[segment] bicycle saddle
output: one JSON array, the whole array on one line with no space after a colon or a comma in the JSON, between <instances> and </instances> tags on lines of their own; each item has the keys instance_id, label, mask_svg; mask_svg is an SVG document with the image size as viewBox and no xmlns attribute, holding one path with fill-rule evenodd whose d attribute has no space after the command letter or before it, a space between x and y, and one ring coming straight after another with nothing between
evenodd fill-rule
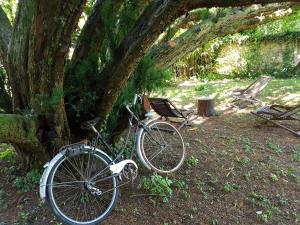
<instances>
[{"instance_id":1,"label":"bicycle saddle","mask_svg":"<svg viewBox=\"0 0 300 225\"><path fill-rule=\"evenodd\" d=\"M86 129L88 130L92 128L90 127L93 127L99 122L100 118L101 117L96 117L95 119L86 121L81 124L80 127L82 129Z\"/></svg>"}]
</instances>

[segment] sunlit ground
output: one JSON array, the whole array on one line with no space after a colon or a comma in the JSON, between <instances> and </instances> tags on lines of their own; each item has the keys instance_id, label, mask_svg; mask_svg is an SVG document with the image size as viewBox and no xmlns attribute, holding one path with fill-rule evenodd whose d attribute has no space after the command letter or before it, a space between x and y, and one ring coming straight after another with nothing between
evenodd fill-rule
<instances>
[{"instance_id":1,"label":"sunlit ground","mask_svg":"<svg viewBox=\"0 0 300 225\"><path fill-rule=\"evenodd\" d=\"M180 82L177 87L171 87L166 89L162 92L158 92L153 95L157 97L162 96L170 99L170 100L178 105L178 107L187 108L196 108L197 100L198 98L206 96L214 96L216 99L216 109L222 109L227 107L225 106L230 106L230 101L233 99L229 96L231 92L236 89L245 88L255 80L242 80L240 81L230 80L210 81L206 82L200 81L196 79L191 79L186 81ZM279 104L294 105L300 103L300 78L295 78L291 79L273 79L268 85L260 94L258 98L266 104L272 104L276 103Z\"/></svg>"},{"instance_id":2,"label":"sunlit ground","mask_svg":"<svg viewBox=\"0 0 300 225\"><path fill-rule=\"evenodd\" d=\"M160 97L169 98L178 108L193 109L197 110L197 99L206 96L211 96L215 97L215 109L220 113L228 113L234 111L237 113L245 113L245 112L259 107L259 105L255 105L242 110L234 108L232 108L230 93L234 90L248 87L255 80L223 80L202 82L196 79L192 79L180 82L179 82L177 86L167 88L163 91L152 94L156 97ZM277 103L275 104L293 105L300 104L300 78L294 78L290 79L273 79L263 91L262 91L257 98L261 100L265 105ZM195 124L199 124L206 120L200 117L194 121Z\"/></svg>"}]
</instances>

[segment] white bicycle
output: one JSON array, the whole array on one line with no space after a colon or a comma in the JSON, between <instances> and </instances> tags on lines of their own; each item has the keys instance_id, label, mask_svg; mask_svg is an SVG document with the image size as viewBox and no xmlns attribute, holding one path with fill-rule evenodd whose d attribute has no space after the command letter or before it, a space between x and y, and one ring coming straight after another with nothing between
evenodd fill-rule
<instances>
[{"instance_id":1,"label":"white bicycle","mask_svg":"<svg viewBox=\"0 0 300 225\"><path fill-rule=\"evenodd\" d=\"M84 123L81 127L95 132L96 136L92 142L91 146L79 143L74 144L63 147L59 153L45 166L45 170L41 179L40 190L40 195L42 199L47 199L54 214L62 223L72 225L94 225L98 224L106 218L114 208L118 199L119 193L119 187L129 182L137 177L138 173L138 166L133 160L134 151L137 150L139 161L147 168L158 173L164 174L173 172L179 169L183 163L185 158L185 146L181 135L177 129L170 123L163 121L151 119L151 115L145 115L149 117L146 121L141 121L132 109L140 97L136 95L132 104L125 105L129 115L129 127L127 136L123 147L119 154L115 155L114 150L104 139L95 127L99 120L95 119ZM128 142L130 134L134 127L136 128L134 141L131 147L130 157L126 159L124 155L125 148ZM105 152L96 148L99 141L106 147ZM113 159L106 152L108 151L112 153Z\"/></svg>"}]
</instances>

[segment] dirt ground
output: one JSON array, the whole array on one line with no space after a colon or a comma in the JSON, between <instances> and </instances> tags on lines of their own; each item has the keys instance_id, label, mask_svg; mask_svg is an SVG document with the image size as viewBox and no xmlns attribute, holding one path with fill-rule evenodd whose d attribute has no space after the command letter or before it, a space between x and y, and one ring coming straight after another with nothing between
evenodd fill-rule
<instances>
[{"instance_id":1,"label":"dirt ground","mask_svg":"<svg viewBox=\"0 0 300 225\"><path fill-rule=\"evenodd\" d=\"M269 124L265 124L260 120L255 118L247 111L224 111L218 116L196 120L194 127L181 129L187 148L188 155L184 166L169 178L182 181L186 184L184 188L178 189L174 188L174 193L165 204L160 197L149 197L148 192L138 187L141 177L150 175L142 169L134 187L126 187L121 189L121 196L116 208L103 224L161 225L182 224L205 225L221 225L240 224L251 225L256 224L289 225L300 224L300 139L288 132ZM0 208L0 225L25 224L32 224L39 225L50 224L58 225L47 204L39 204L38 188L31 192L21 193L12 184L13 174L8 170L3 168L12 166L6 162L1 162L0 182L6 196Z\"/></svg>"}]
</instances>

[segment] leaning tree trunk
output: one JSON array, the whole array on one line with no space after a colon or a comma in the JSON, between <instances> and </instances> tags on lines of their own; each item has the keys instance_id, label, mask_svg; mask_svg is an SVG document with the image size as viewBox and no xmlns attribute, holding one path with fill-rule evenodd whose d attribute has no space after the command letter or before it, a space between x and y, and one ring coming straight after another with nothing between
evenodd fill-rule
<instances>
[{"instance_id":1,"label":"leaning tree trunk","mask_svg":"<svg viewBox=\"0 0 300 225\"><path fill-rule=\"evenodd\" d=\"M65 60L70 46L72 34L77 24L80 15L86 0L72 1L63 1L55 0L51 1L41 0L37 2L33 0L29 0L19 2L14 27L12 31L12 35L8 49L8 67L7 71L12 90L13 98L14 112L20 112L24 115L23 120L30 120L30 126L26 126L21 120L20 116L15 117L11 115L2 115L1 127L7 120L11 123L12 130L23 129L24 134L23 137L33 137L28 139L28 143L24 143L17 138L12 139L0 133L0 141L12 143L25 166L31 166L36 162L43 162L46 156L52 156L58 148L70 141L70 132L64 104L63 91ZM5 130L8 132L8 125Z\"/></svg>"}]
</instances>

